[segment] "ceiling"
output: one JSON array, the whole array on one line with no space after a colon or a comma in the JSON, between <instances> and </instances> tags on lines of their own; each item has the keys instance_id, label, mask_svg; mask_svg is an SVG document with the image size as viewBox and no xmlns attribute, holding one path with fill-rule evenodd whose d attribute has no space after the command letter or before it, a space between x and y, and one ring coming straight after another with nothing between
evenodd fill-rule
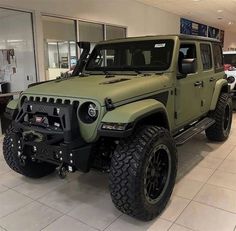
<instances>
[{"instance_id":1,"label":"ceiling","mask_svg":"<svg viewBox=\"0 0 236 231\"><path fill-rule=\"evenodd\" d=\"M185 18L194 20L198 22L217 27L222 29L231 31L236 33L236 0L136 0L138 1L164 10L181 16Z\"/></svg>"}]
</instances>

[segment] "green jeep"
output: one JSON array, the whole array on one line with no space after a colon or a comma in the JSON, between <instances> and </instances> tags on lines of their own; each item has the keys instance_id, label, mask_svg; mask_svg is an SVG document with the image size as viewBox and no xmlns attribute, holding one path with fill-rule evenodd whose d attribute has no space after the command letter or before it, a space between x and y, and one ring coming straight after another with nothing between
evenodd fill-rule
<instances>
[{"instance_id":1,"label":"green jeep","mask_svg":"<svg viewBox=\"0 0 236 231\"><path fill-rule=\"evenodd\" d=\"M112 200L117 208L124 213L142 220L151 220L162 212L169 200L174 186L177 170L177 150L176 146L181 145L198 133L205 131L207 138L214 141L225 141L228 137L230 132L232 119L232 103L227 82L224 78L222 51L219 41L205 38L180 35L166 35L123 39L102 42L98 43L90 54L90 44L82 41L78 44L83 52L71 76L64 76L52 81L43 82L30 85L28 89L22 93L18 101L12 101L8 104L5 115L13 121L6 134L3 145L3 154L8 165L15 171L28 177L37 178L45 176L57 169L60 176L65 177L66 173L78 170L85 172L94 169L109 173L109 185Z\"/></svg>"}]
</instances>

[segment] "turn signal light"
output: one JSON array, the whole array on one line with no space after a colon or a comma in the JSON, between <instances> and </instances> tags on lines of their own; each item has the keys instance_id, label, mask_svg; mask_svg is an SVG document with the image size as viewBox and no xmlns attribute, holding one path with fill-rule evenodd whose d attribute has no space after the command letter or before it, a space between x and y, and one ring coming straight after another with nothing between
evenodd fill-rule
<instances>
[{"instance_id":1,"label":"turn signal light","mask_svg":"<svg viewBox=\"0 0 236 231\"><path fill-rule=\"evenodd\" d=\"M125 123L103 123L102 125L102 129L107 130L122 131L126 130L127 124Z\"/></svg>"}]
</instances>

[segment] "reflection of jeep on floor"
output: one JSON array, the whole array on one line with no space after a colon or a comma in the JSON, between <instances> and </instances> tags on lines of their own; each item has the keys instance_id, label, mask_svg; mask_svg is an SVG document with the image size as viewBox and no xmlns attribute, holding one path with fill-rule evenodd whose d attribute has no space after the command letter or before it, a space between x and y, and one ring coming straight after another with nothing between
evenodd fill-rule
<instances>
[{"instance_id":1,"label":"reflection of jeep on floor","mask_svg":"<svg viewBox=\"0 0 236 231\"><path fill-rule=\"evenodd\" d=\"M181 145L196 134L205 130L208 139L216 141L225 141L230 133L232 114L232 104L227 83L224 78L222 52L219 41L182 35L180 36L163 36L132 38L102 42L97 45L88 58L89 44L84 42L79 44L83 50L81 57L71 77L60 78L54 81L35 84L22 93L19 101L10 101L5 114L13 120L4 140L4 156L9 166L17 172L26 176L35 178L45 176L57 168L62 177L66 171L72 172L76 170L87 172L92 168L108 172L111 196L116 207L123 212L142 220L150 220L162 212L171 196L175 181L177 169L177 152L176 145Z\"/></svg>"}]
</instances>

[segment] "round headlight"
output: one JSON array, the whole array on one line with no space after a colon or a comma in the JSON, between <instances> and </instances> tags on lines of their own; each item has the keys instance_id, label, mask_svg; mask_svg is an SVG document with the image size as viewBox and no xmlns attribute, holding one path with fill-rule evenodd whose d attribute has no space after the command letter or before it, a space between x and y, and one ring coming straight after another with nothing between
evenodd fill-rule
<instances>
[{"instance_id":1,"label":"round headlight","mask_svg":"<svg viewBox=\"0 0 236 231\"><path fill-rule=\"evenodd\" d=\"M92 123L97 119L98 115L98 109L96 105L92 102L87 102L83 104L82 104L79 109L79 117L82 122L87 123Z\"/></svg>"},{"instance_id":2,"label":"round headlight","mask_svg":"<svg viewBox=\"0 0 236 231\"><path fill-rule=\"evenodd\" d=\"M229 76L227 79L228 83L231 84L235 82L235 78L233 76Z\"/></svg>"}]
</instances>

